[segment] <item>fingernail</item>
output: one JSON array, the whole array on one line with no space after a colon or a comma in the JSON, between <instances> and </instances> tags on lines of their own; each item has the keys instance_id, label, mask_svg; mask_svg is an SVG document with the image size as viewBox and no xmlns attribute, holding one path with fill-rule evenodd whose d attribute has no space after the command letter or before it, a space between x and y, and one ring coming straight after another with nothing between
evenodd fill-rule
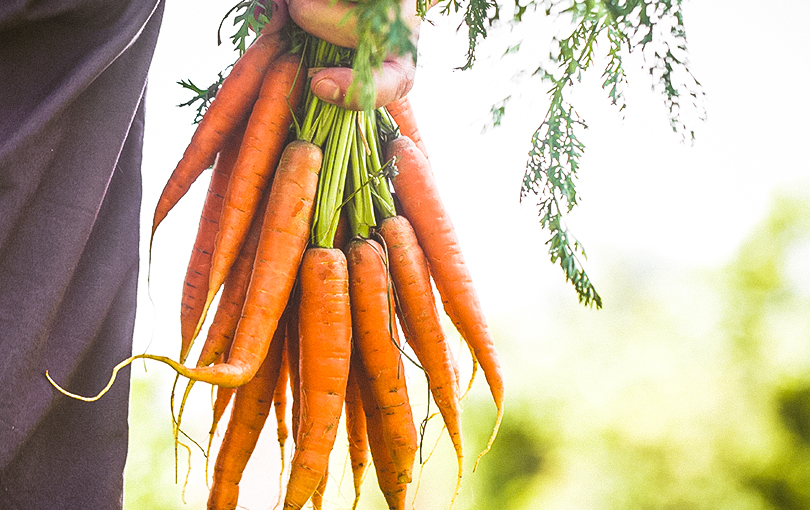
<instances>
[{"instance_id":1,"label":"fingernail","mask_svg":"<svg viewBox=\"0 0 810 510\"><path fill-rule=\"evenodd\" d=\"M324 78L316 83L313 89L314 94L326 100L336 101L340 98L341 92L336 82L328 78Z\"/></svg>"}]
</instances>

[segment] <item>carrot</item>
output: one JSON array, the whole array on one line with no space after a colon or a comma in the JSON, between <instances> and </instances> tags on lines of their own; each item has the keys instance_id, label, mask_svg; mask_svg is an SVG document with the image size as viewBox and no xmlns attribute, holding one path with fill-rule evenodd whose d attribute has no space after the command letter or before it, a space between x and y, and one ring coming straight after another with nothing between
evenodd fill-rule
<instances>
[{"instance_id":1,"label":"carrot","mask_svg":"<svg viewBox=\"0 0 810 510\"><path fill-rule=\"evenodd\" d=\"M397 471L399 482L410 483L417 446L417 436L408 396L395 321L393 294L388 276L384 250L376 241L356 238L349 243L346 250L349 267L352 319L356 351L369 377L376 401L380 405L383 433Z\"/></svg>"},{"instance_id":2,"label":"carrot","mask_svg":"<svg viewBox=\"0 0 810 510\"><path fill-rule=\"evenodd\" d=\"M286 49L287 45L281 34L261 34L234 65L232 71L223 82L215 98L205 113L180 161L170 177L158 201L154 215L151 235L153 239L157 227L204 170L212 165L216 156L231 133L248 114L257 97L265 74L272 61Z\"/></svg>"},{"instance_id":3,"label":"carrot","mask_svg":"<svg viewBox=\"0 0 810 510\"><path fill-rule=\"evenodd\" d=\"M285 348L282 354L281 368L273 397L273 403L277 425L277 434L280 450L282 471L285 464L285 446L289 433L286 422L287 399L287 395L289 376L289 364L285 341ZM286 338L286 324L285 322L284 333Z\"/></svg>"},{"instance_id":4,"label":"carrot","mask_svg":"<svg viewBox=\"0 0 810 510\"><path fill-rule=\"evenodd\" d=\"M301 297L299 309L299 326L300 422L283 509L300 509L313 496L326 472L330 453L334 444L345 396L351 352L351 321L346 260L341 250L315 247L308 249L301 264L300 277Z\"/></svg>"},{"instance_id":5,"label":"carrot","mask_svg":"<svg viewBox=\"0 0 810 510\"><path fill-rule=\"evenodd\" d=\"M300 75L300 56L288 54L278 58L269 69L250 117L236 163L228 186L213 254L206 308L210 304L226 277L238 254L253 217L257 210L265 188L270 181L283 152L293 117L292 109L299 103L305 80Z\"/></svg>"},{"instance_id":6,"label":"carrot","mask_svg":"<svg viewBox=\"0 0 810 510\"><path fill-rule=\"evenodd\" d=\"M300 413L300 389L299 366L299 322L298 318L300 298L300 285L296 285L293 290L290 300L290 304L288 321L286 327L286 348L292 400L291 411L292 436L293 440L297 445L297 435L299 427Z\"/></svg>"},{"instance_id":7,"label":"carrot","mask_svg":"<svg viewBox=\"0 0 810 510\"><path fill-rule=\"evenodd\" d=\"M216 394L212 408L212 424L209 431L209 435L215 434L218 425L227 408L231 401L232 397L235 392L235 388L228 388L216 386L212 386L212 389L215 390ZM222 353L218 358L217 362L227 362L227 353Z\"/></svg>"},{"instance_id":8,"label":"carrot","mask_svg":"<svg viewBox=\"0 0 810 510\"><path fill-rule=\"evenodd\" d=\"M442 329L430 278L428 266L410 223L402 215L383 219L378 230L385 242L388 255L391 275L394 285L403 332L426 373L431 392L442 416L456 453L458 464L458 478L453 500L458 493L463 473L463 453L458 386L452 354Z\"/></svg>"},{"instance_id":9,"label":"carrot","mask_svg":"<svg viewBox=\"0 0 810 510\"><path fill-rule=\"evenodd\" d=\"M352 369L356 374L356 379L366 419L368 442L376 474L378 485L388 505L389 510L404 510L407 493L407 485L398 480L397 471L382 433L381 409L375 399L368 376L360 361L355 357L352 361Z\"/></svg>"},{"instance_id":10,"label":"carrot","mask_svg":"<svg viewBox=\"0 0 810 510\"><path fill-rule=\"evenodd\" d=\"M246 241L235 264L230 277L226 283L219 301L218 308L197 362L197 367L207 367L219 359L223 363L223 356L230 348L240 318L252 272L253 263L259 242L263 217L258 214L252 224ZM177 419L177 428L179 428L185 404L195 381L193 379L188 381L186 389L182 398Z\"/></svg>"},{"instance_id":11,"label":"carrot","mask_svg":"<svg viewBox=\"0 0 810 510\"><path fill-rule=\"evenodd\" d=\"M286 463L286 441L289 435L289 432L286 421L287 401L287 394L289 378L289 358L287 346L287 325L289 322L290 311L293 305L291 300L285 313L285 323L278 328L283 328L283 332L285 339L281 362L281 367L278 380L276 384L273 396L273 404L275 412L277 428L277 438L279 445L280 455L279 493L276 506L280 505L283 492Z\"/></svg>"},{"instance_id":12,"label":"carrot","mask_svg":"<svg viewBox=\"0 0 810 510\"><path fill-rule=\"evenodd\" d=\"M213 170L206 198L203 207L196 237L189 262L183 288L180 319L181 329L181 350L179 358L180 363L185 362L194 339L195 328L200 318L208 291L208 283L215 238L219 227L219 219L229 178L238 154L244 132L244 124L231 135L218 155Z\"/></svg>"},{"instance_id":13,"label":"carrot","mask_svg":"<svg viewBox=\"0 0 810 510\"><path fill-rule=\"evenodd\" d=\"M233 407L227 429L218 453L207 506L208 510L232 510L236 508L242 474L253 452L270 411L275 384L278 380L284 341L283 330L279 329L273 336L268 354L255 376L246 384L236 390Z\"/></svg>"},{"instance_id":14,"label":"carrot","mask_svg":"<svg viewBox=\"0 0 810 510\"><path fill-rule=\"evenodd\" d=\"M365 414L358 384L356 362L351 362L345 400L346 424L349 454L353 476L355 495L352 510L356 508L360 497L362 484L370 457Z\"/></svg>"},{"instance_id":15,"label":"carrot","mask_svg":"<svg viewBox=\"0 0 810 510\"><path fill-rule=\"evenodd\" d=\"M216 360L220 354L228 350L233 339L241 314L249 285L261 233L263 215L257 215L253 221L245 241L224 285L212 323L208 330L207 336L199 355L197 363L197 367L208 366ZM266 203L261 208L266 210Z\"/></svg>"},{"instance_id":16,"label":"carrot","mask_svg":"<svg viewBox=\"0 0 810 510\"><path fill-rule=\"evenodd\" d=\"M326 487L328 480L328 465L326 471L322 477L320 482L317 488L313 494L311 499L313 510L322 510L324 498Z\"/></svg>"},{"instance_id":17,"label":"carrot","mask_svg":"<svg viewBox=\"0 0 810 510\"><path fill-rule=\"evenodd\" d=\"M279 164L269 196L251 280L242 313L230 350L228 361L210 366L189 368L168 357L149 354L140 354L132 356L115 367L108 385L96 396L87 398L67 392L51 380L53 385L66 395L85 401L94 401L111 388L118 370L137 359L152 359L169 365L179 374L189 379L227 387L238 387L252 379L265 357L272 335L287 304L308 239L322 155L318 147L306 141L294 141L287 146Z\"/></svg>"},{"instance_id":18,"label":"carrot","mask_svg":"<svg viewBox=\"0 0 810 510\"><path fill-rule=\"evenodd\" d=\"M487 380L497 411L496 423L488 444L482 454L488 451L497 434L503 414L504 392L504 382L500 364L491 335L468 269L465 263L454 228L441 200L429 163L426 158L408 137L398 137L387 144L388 158L396 158L397 174L392 178L394 189L400 201L403 213L411 223L428 262L430 270L442 300L446 312L467 343L471 346Z\"/></svg>"},{"instance_id":19,"label":"carrot","mask_svg":"<svg viewBox=\"0 0 810 510\"><path fill-rule=\"evenodd\" d=\"M220 421L232 399L236 389L216 386L213 386L216 392L212 409L212 423L209 432L209 438L206 453L206 459L205 472L208 473L211 446ZM225 353L220 357L225 359ZM222 359L221 362L226 360Z\"/></svg>"},{"instance_id":20,"label":"carrot","mask_svg":"<svg viewBox=\"0 0 810 510\"><path fill-rule=\"evenodd\" d=\"M418 128L415 115L412 108L407 95L397 100L393 101L384 107L391 115L398 126L402 135L409 137L428 159L427 150Z\"/></svg>"}]
</instances>

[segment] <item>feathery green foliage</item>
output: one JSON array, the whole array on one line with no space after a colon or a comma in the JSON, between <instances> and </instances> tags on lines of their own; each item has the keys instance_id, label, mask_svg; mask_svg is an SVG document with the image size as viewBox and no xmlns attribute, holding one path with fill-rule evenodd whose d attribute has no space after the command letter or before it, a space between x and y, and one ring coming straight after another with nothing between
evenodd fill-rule
<instances>
[{"instance_id":1,"label":"feathery green foliage","mask_svg":"<svg viewBox=\"0 0 810 510\"><path fill-rule=\"evenodd\" d=\"M611 102L621 111L626 107L623 92L627 85L623 56L639 48L643 52L646 68L653 80L654 87L662 93L672 130L693 141L695 134L681 115L684 107L694 108L699 118L705 118L701 109L702 89L688 68L686 38L680 0L544 0L523 5L517 4L512 21L521 22L528 9L544 8L547 16L570 17L571 32L565 37L553 40L556 46L550 53L551 66L539 65L533 74L552 86L549 90L550 104L545 117L532 136L531 147L521 189L521 198L537 195L541 226L549 230L551 236L548 242L551 262L559 262L567 280L573 284L582 303L600 308L602 301L586 273L578 254L585 258L585 252L581 245L566 228L564 218L577 203L576 176L585 147L576 134L588 127L565 97L571 88L595 62L605 62L602 72L603 86ZM503 104L492 109L494 126L499 124L505 112ZM607 50L603 55L598 53L600 45L606 45ZM690 104L681 104L684 97Z\"/></svg>"}]
</instances>

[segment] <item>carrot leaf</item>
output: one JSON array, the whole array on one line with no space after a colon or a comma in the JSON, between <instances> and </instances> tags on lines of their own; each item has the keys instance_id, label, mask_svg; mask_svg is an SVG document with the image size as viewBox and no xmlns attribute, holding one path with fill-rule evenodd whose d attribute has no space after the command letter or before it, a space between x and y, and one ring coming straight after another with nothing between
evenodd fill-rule
<instances>
[{"instance_id":1,"label":"carrot leaf","mask_svg":"<svg viewBox=\"0 0 810 510\"><path fill-rule=\"evenodd\" d=\"M179 104L180 107L187 106L191 106L198 101L201 103L197 105L194 124L199 123L208 107L215 97L224 79L223 74L219 72L217 80L205 89L199 87L189 80L183 80L176 82L184 88L193 92L194 96L187 102Z\"/></svg>"},{"instance_id":2,"label":"carrot leaf","mask_svg":"<svg viewBox=\"0 0 810 510\"><path fill-rule=\"evenodd\" d=\"M571 32L566 37L554 39L555 46L550 53L551 66L540 65L532 74L551 85L548 92L550 100L546 115L532 136L528 160L521 188L521 199L531 194L539 197L538 205L540 224L551 233L548 243L551 261L559 263L567 280L573 284L582 303L600 308L602 301L584 270L585 251L565 226L564 217L577 205L576 176L585 147L578 135L588 127L566 98L568 91L600 57L606 62L602 71L602 87L611 103L621 112L625 109L624 89L628 85L622 56L641 48L647 70L653 79L655 89L662 93L672 129L685 140L694 140L695 134L688 124L694 117L704 121L705 113L701 105L703 94L700 84L691 73L686 56L686 39L680 0L539 0L516 6L513 22L523 22L528 10L544 6L546 15L570 16ZM499 125L505 113L508 98L491 108L493 126ZM606 44L606 55L597 54L598 47ZM685 119L686 113L696 113L693 118Z\"/></svg>"},{"instance_id":3,"label":"carrot leaf","mask_svg":"<svg viewBox=\"0 0 810 510\"><path fill-rule=\"evenodd\" d=\"M368 114L373 110L376 90L373 78L373 71L381 68L384 60L388 55L409 55L416 61L416 47L411 39L411 30L402 18L399 0L379 0L371 2L360 2L356 4L358 41L353 67L354 81L347 92L349 96L356 97Z\"/></svg>"},{"instance_id":4,"label":"carrot leaf","mask_svg":"<svg viewBox=\"0 0 810 510\"><path fill-rule=\"evenodd\" d=\"M268 11L265 5L265 0L242 0L229 10L223 18L217 33L218 40L218 44L222 44L220 35L222 24L233 12L241 10L243 11L235 16L233 25L238 26L237 30L231 37L232 42L238 50L240 55L244 54L248 45L247 40L251 33L256 34L260 33L265 24L268 23L273 13L273 7ZM270 5L275 6L272 0Z\"/></svg>"}]
</instances>

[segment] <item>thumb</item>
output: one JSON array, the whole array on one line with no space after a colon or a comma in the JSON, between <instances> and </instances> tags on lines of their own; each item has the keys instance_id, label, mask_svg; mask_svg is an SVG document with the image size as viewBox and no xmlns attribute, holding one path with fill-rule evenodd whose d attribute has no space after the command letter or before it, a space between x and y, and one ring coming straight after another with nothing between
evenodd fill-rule
<instances>
[{"instance_id":1,"label":"thumb","mask_svg":"<svg viewBox=\"0 0 810 510\"><path fill-rule=\"evenodd\" d=\"M384 62L382 68L375 72L374 81L376 88L376 95L373 108L378 108L403 97L409 92L413 85L415 73L415 64L410 55L404 55ZM349 109L356 110L362 109L358 102L356 95L348 96L348 91L353 79L352 69L339 67L321 70L313 75L310 86L313 94L326 102Z\"/></svg>"},{"instance_id":2,"label":"thumb","mask_svg":"<svg viewBox=\"0 0 810 510\"><path fill-rule=\"evenodd\" d=\"M264 14L269 18L269 22L262 28L262 33L276 33L286 24L289 18L287 0L263 0L262 4L265 6L265 10Z\"/></svg>"}]
</instances>

